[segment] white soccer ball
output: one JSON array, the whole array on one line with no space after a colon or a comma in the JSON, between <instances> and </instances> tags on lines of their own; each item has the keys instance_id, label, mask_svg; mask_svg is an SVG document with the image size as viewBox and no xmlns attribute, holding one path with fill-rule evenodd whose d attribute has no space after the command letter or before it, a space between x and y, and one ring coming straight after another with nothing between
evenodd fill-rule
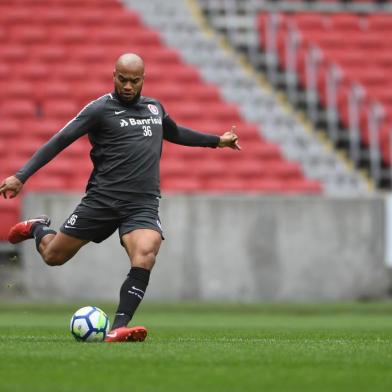
<instances>
[{"instance_id":1,"label":"white soccer ball","mask_svg":"<svg viewBox=\"0 0 392 392\"><path fill-rule=\"evenodd\" d=\"M99 308L92 306L87 306L79 309L73 315L70 322L70 331L77 341L91 342L102 342L105 338L110 328L108 316Z\"/></svg>"}]
</instances>

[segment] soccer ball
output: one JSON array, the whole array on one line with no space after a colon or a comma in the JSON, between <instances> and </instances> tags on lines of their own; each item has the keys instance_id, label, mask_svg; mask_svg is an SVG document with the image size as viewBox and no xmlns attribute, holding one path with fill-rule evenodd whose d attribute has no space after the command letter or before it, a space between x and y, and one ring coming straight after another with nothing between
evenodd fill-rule
<instances>
[{"instance_id":1,"label":"soccer ball","mask_svg":"<svg viewBox=\"0 0 392 392\"><path fill-rule=\"evenodd\" d=\"M70 324L70 330L75 339L79 341L90 342L100 342L104 340L109 330L109 320L106 314L100 309L96 307L92 306L87 306L81 308L74 313L71 319Z\"/></svg>"}]
</instances>

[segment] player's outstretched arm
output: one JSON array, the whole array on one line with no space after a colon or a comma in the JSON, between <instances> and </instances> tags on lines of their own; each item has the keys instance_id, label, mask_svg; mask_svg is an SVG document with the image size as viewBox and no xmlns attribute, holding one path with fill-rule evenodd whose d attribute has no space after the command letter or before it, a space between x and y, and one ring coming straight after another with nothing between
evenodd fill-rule
<instances>
[{"instance_id":1,"label":"player's outstretched arm","mask_svg":"<svg viewBox=\"0 0 392 392\"><path fill-rule=\"evenodd\" d=\"M236 126L232 126L231 130L220 136L203 133L178 125L167 115L163 120L163 135L164 139L174 143L187 146L208 147L218 147L222 148L227 147L237 150L242 150L238 143L238 137L234 132Z\"/></svg>"},{"instance_id":2,"label":"player's outstretched arm","mask_svg":"<svg viewBox=\"0 0 392 392\"><path fill-rule=\"evenodd\" d=\"M231 130L227 132L225 132L221 137L220 135L220 140L218 146L218 147L222 148L227 147L237 150L241 150L241 148L239 144L238 143L238 137L235 133L235 126L232 126Z\"/></svg>"},{"instance_id":3,"label":"player's outstretched arm","mask_svg":"<svg viewBox=\"0 0 392 392\"><path fill-rule=\"evenodd\" d=\"M23 184L18 178L14 176L10 176L3 180L0 185L0 192L3 196L5 198L12 198L16 197L23 187ZM10 195L7 194L9 193Z\"/></svg>"}]
</instances>

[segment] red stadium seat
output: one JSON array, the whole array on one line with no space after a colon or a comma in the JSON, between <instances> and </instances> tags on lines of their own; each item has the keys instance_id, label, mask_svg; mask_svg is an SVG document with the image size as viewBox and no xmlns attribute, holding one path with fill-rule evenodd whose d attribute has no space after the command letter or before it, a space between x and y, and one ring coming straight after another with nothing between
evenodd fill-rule
<instances>
[{"instance_id":1,"label":"red stadium seat","mask_svg":"<svg viewBox=\"0 0 392 392\"><path fill-rule=\"evenodd\" d=\"M221 193L230 193L245 192L249 190L248 183L246 180L239 178L232 178L228 177L224 178L221 178L210 178L204 181L203 182L203 188L208 191L216 192Z\"/></svg>"},{"instance_id":2,"label":"red stadium seat","mask_svg":"<svg viewBox=\"0 0 392 392\"><path fill-rule=\"evenodd\" d=\"M82 45L74 47L74 57L77 62L87 63L97 63L99 64L101 60L105 57L105 51L104 47L99 46L95 46L87 47L86 46L82 44Z\"/></svg>"},{"instance_id":3,"label":"red stadium seat","mask_svg":"<svg viewBox=\"0 0 392 392\"><path fill-rule=\"evenodd\" d=\"M79 109L78 105L71 101L67 100L62 100L48 100L44 103L43 108L44 115L48 118L59 119L66 119L70 120L77 115Z\"/></svg>"},{"instance_id":4,"label":"red stadium seat","mask_svg":"<svg viewBox=\"0 0 392 392\"><path fill-rule=\"evenodd\" d=\"M205 104L218 104L222 99L218 90L216 86L211 85L207 85L197 83L193 84L190 84L188 88L184 89L183 95L184 99L191 100L201 101Z\"/></svg>"},{"instance_id":5,"label":"red stadium seat","mask_svg":"<svg viewBox=\"0 0 392 392\"><path fill-rule=\"evenodd\" d=\"M348 32L352 31L356 32L360 30L361 23L361 19L355 14L341 13L335 13L330 16L333 27L333 29L342 32Z\"/></svg>"},{"instance_id":6,"label":"red stadium seat","mask_svg":"<svg viewBox=\"0 0 392 392\"><path fill-rule=\"evenodd\" d=\"M200 180L194 177L188 178L190 177L173 178L163 177L161 181L161 187L163 192L184 192L189 193L196 192L200 192L201 189L204 189Z\"/></svg>"},{"instance_id":7,"label":"red stadium seat","mask_svg":"<svg viewBox=\"0 0 392 392\"><path fill-rule=\"evenodd\" d=\"M0 83L8 78L10 74L10 67L9 65L0 63Z\"/></svg>"},{"instance_id":8,"label":"red stadium seat","mask_svg":"<svg viewBox=\"0 0 392 392\"><path fill-rule=\"evenodd\" d=\"M2 117L9 117L9 118L13 117L19 120L29 118L35 118L37 114L37 106L30 100L25 98L25 99L8 100L0 104L0 113Z\"/></svg>"},{"instance_id":9,"label":"red stadium seat","mask_svg":"<svg viewBox=\"0 0 392 392\"><path fill-rule=\"evenodd\" d=\"M25 99L30 96L30 97L34 95L34 89L33 84L25 81L15 81L17 82L9 83L5 84L5 85L2 89L2 94L6 95L9 99Z\"/></svg>"},{"instance_id":10,"label":"red stadium seat","mask_svg":"<svg viewBox=\"0 0 392 392\"><path fill-rule=\"evenodd\" d=\"M34 95L42 100L59 100L57 99L66 100L71 100L73 94L71 89L70 84L63 81L56 81L55 83L51 83L45 84L43 86L40 90L35 92Z\"/></svg>"},{"instance_id":11,"label":"red stadium seat","mask_svg":"<svg viewBox=\"0 0 392 392\"><path fill-rule=\"evenodd\" d=\"M26 26L20 26L12 32L11 39L23 44L39 44L47 41L49 37L48 33L48 29L42 26L31 26L31 24L26 24Z\"/></svg>"},{"instance_id":12,"label":"red stadium seat","mask_svg":"<svg viewBox=\"0 0 392 392\"><path fill-rule=\"evenodd\" d=\"M61 47L49 44L44 44L46 45L35 46L35 50L32 54L32 58L36 61L40 60L47 64L61 63L60 64L62 67L67 58L67 50L63 47Z\"/></svg>"},{"instance_id":13,"label":"red stadium seat","mask_svg":"<svg viewBox=\"0 0 392 392\"><path fill-rule=\"evenodd\" d=\"M269 179L253 179L247 180L246 184L247 188L251 190L251 191L265 193L270 194L274 194L285 193L286 190L285 185L281 180L272 178L267 178Z\"/></svg>"},{"instance_id":14,"label":"red stadium seat","mask_svg":"<svg viewBox=\"0 0 392 392\"><path fill-rule=\"evenodd\" d=\"M48 26L52 25L57 26L61 25L62 26L66 25L69 21L67 13L62 9L61 8L53 7L44 7L41 11L40 15L43 25ZM48 3L52 0L46 0Z\"/></svg>"},{"instance_id":15,"label":"red stadium seat","mask_svg":"<svg viewBox=\"0 0 392 392\"><path fill-rule=\"evenodd\" d=\"M4 140L4 138L14 138L19 134L21 127L20 122L13 118L9 118L5 117L9 114L9 112L3 111L0 104L0 111L2 119L0 122L0 131L1 139ZM13 117L12 112L11 113L11 117Z\"/></svg>"},{"instance_id":16,"label":"red stadium seat","mask_svg":"<svg viewBox=\"0 0 392 392\"><path fill-rule=\"evenodd\" d=\"M384 32L392 32L392 18L390 14L384 13L371 13L368 15L368 19L369 27L370 27L372 31L379 31L384 34L386 33Z\"/></svg>"},{"instance_id":17,"label":"red stadium seat","mask_svg":"<svg viewBox=\"0 0 392 392\"><path fill-rule=\"evenodd\" d=\"M77 44L86 44L88 35L87 29L81 26L70 28L66 26L62 28L57 28L52 30L51 34L53 39L64 45Z\"/></svg>"},{"instance_id":18,"label":"red stadium seat","mask_svg":"<svg viewBox=\"0 0 392 392\"><path fill-rule=\"evenodd\" d=\"M85 80L87 77L87 69L79 64L78 64L74 62L70 62L58 66L53 69L53 72L57 75L59 79L61 79L65 81L75 82L79 82Z\"/></svg>"},{"instance_id":19,"label":"red stadium seat","mask_svg":"<svg viewBox=\"0 0 392 392\"><path fill-rule=\"evenodd\" d=\"M6 64L13 65L11 64L23 63L28 57L28 53L27 48L17 45L10 45L9 44L2 46L0 49L0 59Z\"/></svg>"},{"instance_id":20,"label":"red stadium seat","mask_svg":"<svg viewBox=\"0 0 392 392\"><path fill-rule=\"evenodd\" d=\"M161 172L163 177L167 177L171 178L178 177L182 178L187 176L189 168L185 165L180 163L182 162L177 159L165 159L161 164Z\"/></svg>"},{"instance_id":21,"label":"red stadium seat","mask_svg":"<svg viewBox=\"0 0 392 392\"><path fill-rule=\"evenodd\" d=\"M42 120L29 121L22 125L25 132L30 133L36 137L37 139L41 140L42 143L45 142L57 132L65 125L64 121L58 119L50 120L46 119Z\"/></svg>"},{"instance_id":22,"label":"red stadium seat","mask_svg":"<svg viewBox=\"0 0 392 392\"><path fill-rule=\"evenodd\" d=\"M13 26L11 27L18 25L25 26L29 24L31 20L32 14L32 10L27 7L10 7L7 11L2 14L0 18L1 25L4 25L8 27Z\"/></svg>"},{"instance_id":23,"label":"red stadium seat","mask_svg":"<svg viewBox=\"0 0 392 392\"><path fill-rule=\"evenodd\" d=\"M22 62L21 65L16 66L15 69L16 72L24 75L27 80L34 81L44 81L47 79L50 72L48 66L42 63L37 63L33 62L29 64L28 63L27 67L25 62Z\"/></svg>"},{"instance_id":24,"label":"red stadium seat","mask_svg":"<svg viewBox=\"0 0 392 392\"><path fill-rule=\"evenodd\" d=\"M75 85L73 92L74 96L74 100L78 107L80 109L90 102L105 94L109 93L113 90L112 85L109 81L108 83L99 82L99 80L87 84L83 83L79 83L78 85Z\"/></svg>"}]
</instances>

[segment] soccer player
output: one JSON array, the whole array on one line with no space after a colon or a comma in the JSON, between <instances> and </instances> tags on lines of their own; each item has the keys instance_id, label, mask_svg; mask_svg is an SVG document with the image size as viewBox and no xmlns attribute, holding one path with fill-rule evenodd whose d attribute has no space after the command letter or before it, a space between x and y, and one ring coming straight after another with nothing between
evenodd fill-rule
<instances>
[{"instance_id":1,"label":"soccer player","mask_svg":"<svg viewBox=\"0 0 392 392\"><path fill-rule=\"evenodd\" d=\"M93 163L93 170L87 184L85 196L57 232L50 228L50 218L44 215L18 223L10 229L8 240L15 244L30 238L35 239L37 249L45 263L50 266L62 265L75 255L79 249L91 241L98 243L104 241L118 228L121 242L130 258L131 268L120 290L120 298L112 328L106 339L107 342L144 341L148 331L143 326L127 327L145 293L153 266L163 237L158 212L160 193L159 166L163 140L187 146L216 147L228 147L239 151L238 138L232 129L220 136L201 133L178 125L171 119L160 102L155 99L141 95L144 79L144 62L140 56L128 52L117 59L113 73L114 91L89 103L43 146L39 148L29 161L14 175L7 178L0 184L0 193L5 197L13 198L19 193L27 179L74 141L87 133L92 146L90 155Z\"/></svg>"}]
</instances>

